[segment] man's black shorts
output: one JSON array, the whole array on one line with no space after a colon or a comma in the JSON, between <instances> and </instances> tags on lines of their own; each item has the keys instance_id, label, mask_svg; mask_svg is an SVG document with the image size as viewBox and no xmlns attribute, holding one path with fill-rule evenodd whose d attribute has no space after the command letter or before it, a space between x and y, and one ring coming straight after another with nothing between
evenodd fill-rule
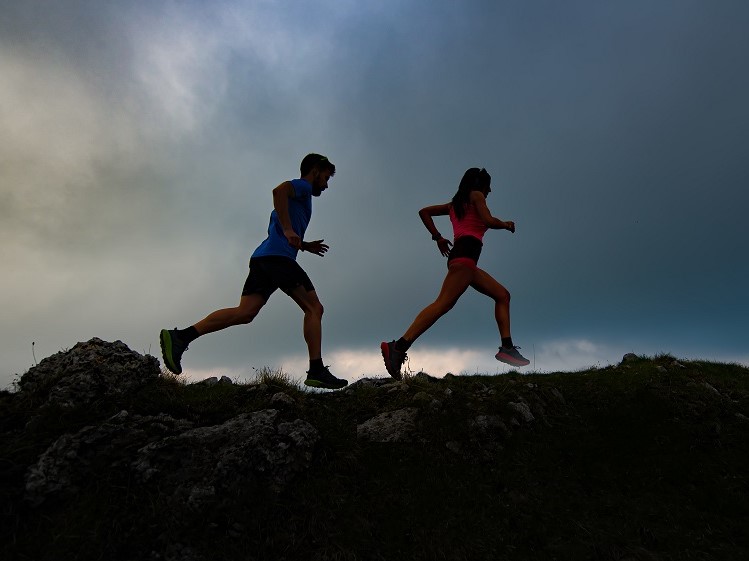
<instances>
[{"instance_id":1,"label":"man's black shorts","mask_svg":"<svg viewBox=\"0 0 749 561\"><path fill-rule=\"evenodd\" d=\"M314 291L314 286L306 273L296 261L287 257L279 256L264 256L251 258L249 264L250 270L242 291L242 296L253 294L260 294L266 301L275 290L280 288L284 292L289 294L299 286L303 286L307 292Z\"/></svg>"}]
</instances>

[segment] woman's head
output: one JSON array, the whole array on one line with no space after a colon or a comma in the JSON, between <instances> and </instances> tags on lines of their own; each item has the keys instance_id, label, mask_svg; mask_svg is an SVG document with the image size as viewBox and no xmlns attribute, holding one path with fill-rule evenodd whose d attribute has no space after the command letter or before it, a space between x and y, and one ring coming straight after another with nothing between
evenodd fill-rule
<instances>
[{"instance_id":1,"label":"woman's head","mask_svg":"<svg viewBox=\"0 0 749 561\"><path fill-rule=\"evenodd\" d=\"M491 190L491 175L483 168L469 168L465 173L459 184L458 190L452 199L453 209L456 215L459 219L463 217L465 213L465 205L470 201L470 193L477 190L482 192L486 197Z\"/></svg>"}]
</instances>

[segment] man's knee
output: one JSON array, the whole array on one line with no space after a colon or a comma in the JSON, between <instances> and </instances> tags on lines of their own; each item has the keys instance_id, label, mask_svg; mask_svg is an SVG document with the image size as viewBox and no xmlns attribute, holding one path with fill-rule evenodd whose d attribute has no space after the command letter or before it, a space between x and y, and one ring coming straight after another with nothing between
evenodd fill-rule
<instances>
[{"instance_id":1,"label":"man's knee","mask_svg":"<svg viewBox=\"0 0 749 561\"><path fill-rule=\"evenodd\" d=\"M238 324L249 324L254 320L258 313L258 311L254 310L244 310L240 309L236 315L236 320Z\"/></svg>"},{"instance_id":2,"label":"man's knee","mask_svg":"<svg viewBox=\"0 0 749 561\"><path fill-rule=\"evenodd\" d=\"M258 314L263 305L251 304L253 305L241 305L237 308L236 317L238 323L243 324L248 324L252 322Z\"/></svg>"},{"instance_id":3,"label":"man's knee","mask_svg":"<svg viewBox=\"0 0 749 561\"><path fill-rule=\"evenodd\" d=\"M252 322L258 314L258 311L254 311L252 312L248 312L244 314L241 318L243 324L248 324Z\"/></svg>"},{"instance_id":4,"label":"man's knee","mask_svg":"<svg viewBox=\"0 0 749 561\"><path fill-rule=\"evenodd\" d=\"M324 307L319 301L309 304L308 313L309 313L315 316L322 318L324 311Z\"/></svg>"}]
</instances>

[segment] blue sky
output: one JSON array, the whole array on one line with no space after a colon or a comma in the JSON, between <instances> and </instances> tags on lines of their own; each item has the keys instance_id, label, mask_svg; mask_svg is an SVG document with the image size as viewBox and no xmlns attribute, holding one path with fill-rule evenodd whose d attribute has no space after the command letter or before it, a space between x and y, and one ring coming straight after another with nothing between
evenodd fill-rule
<instances>
[{"instance_id":1,"label":"blue sky","mask_svg":"<svg viewBox=\"0 0 749 561\"><path fill-rule=\"evenodd\" d=\"M625 352L749 363L748 239L749 135L749 7L743 2L443 1L329 2L47 2L7 1L0 17L0 221L1 387L40 359L97 335L158 356L158 330L191 325L215 309L236 304L247 272L247 258L264 237L275 185L297 176L301 156L312 151L326 153L339 169L328 190L316 201L308 239L324 238L332 249L323 259L304 254L299 261L312 277L325 308L323 357L337 376L383 375L378 342L399 337L419 310L437 296L445 264L416 215L420 207L449 201L467 167L486 167L494 178L488 205L497 217L516 221L517 233L488 232L480 265L511 290L513 337L539 372L617 363ZM280 368L301 379L307 366L299 310L279 292L252 324L201 338L185 355L186 378L214 375L247 378L262 367ZM410 368L436 374L508 371L493 358L498 342L491 301L471 293L412 347Z\"/></svg>"}]
</instances>

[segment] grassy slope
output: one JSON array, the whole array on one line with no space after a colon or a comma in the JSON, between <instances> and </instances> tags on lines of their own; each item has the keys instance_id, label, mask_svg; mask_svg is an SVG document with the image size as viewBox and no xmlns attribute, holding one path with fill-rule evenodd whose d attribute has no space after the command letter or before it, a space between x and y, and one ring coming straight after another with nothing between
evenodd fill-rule
<instances>
[{"instance_id":1,"label":"grassy slope","mask_svg":"<svg viewBox=\"0 0 749 561\"><path fill-rule=\"evenodd\" d=\"M143 559L163 541L187 545L207 559L602 559L749 559L749 369L731 365L687 361L680 369L671 357L664 356L607 369L546 375L468 376L436 381L409 379L409 391L390 392L362 387L351 393L306 393L281 377L265 376L269 392L252 391L248 386L185 386L166 378L120 403L101 403L84 411L51 412L22 430L34 412L34 405L5 394L0 405L1 534L0 557L10 559ZM125 409L144 414L164 412L203 424L219 423L241 412L266 408L274 390L285 390L298 400L293 414L311 421L323 438L310 470L277 496L260 486L247 489L229 511L197 513L189 533L174 527L157 489L140 487L105 469L72 500L31 509L19 500L24 470L58 435ZM448 387L453 393L439 411L423 406L420 434L427 442L416 444L373 444L356 440L356 426L380 412L414 405L413 395L421 390L441 398ZM516 430L511 438L478 440L466 420L480 414L505 414L507 401L547 394L557 387L567 400L565 406L546 398L546 422L535 422ZM447 450L445 442L461 443L460 454Z\"/></svg>"}]
</instances>

